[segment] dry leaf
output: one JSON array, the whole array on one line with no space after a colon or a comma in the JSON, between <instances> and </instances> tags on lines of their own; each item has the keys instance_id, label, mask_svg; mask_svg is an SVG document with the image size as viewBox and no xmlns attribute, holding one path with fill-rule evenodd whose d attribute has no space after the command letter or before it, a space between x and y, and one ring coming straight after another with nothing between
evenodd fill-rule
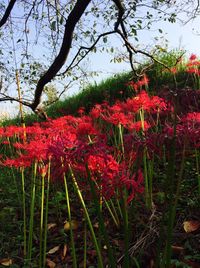
<instances>
[{"instance_id":1,"label":"dry leaf","mask_svg":"<svg viewBox=\"0 0 200 268\"><path fill-rule=\"evenodd\" d=\"M97 222L96 223L95 222L93 226L95 227L93 228L99 228L99 223Z\"/></svg>"},{"instance_id":2,"label":"dry leaf","mask_svg":"<svg viewBox=\"0 0 200 268\"><path fill-rule=\"evenodd\" d=\"M55 247L49 250L47 254L53 254L57 252L59 250L60 246L55 246Z\"/></svg>"},{"instance_id":3,"label":"dry leaf","mask_svg":"<svg viewBox=\"0 0 200 268\"><path fill-rule=\"evenodd\" d=\"M172 245L172 249L173 253L177 254L181 254L184 250L184 248L180 246L176 246Z\"/></svg>"},{"instance_id":4,"label":"dry leaf","mask_svg":"<svg viewBox=\"0 0 200 268\"><path fill-rule=\"evenodd\" d=\"M64 259L68 250L68 248L66 244L64 244L62 255L62 261Z\"/></svg>"},{"instance_id":5,"label":"dry leaf","mask_svg":"<svg viewBox=\"0 0 200 268\"><path fill-rule=\"evenodd\" d=\"M4 266L8 266L12 265L12 259L7 259L5 258L0 260L0 264Z\"/></svg>"},{"instance_id":6,"label":"dry leaf","mask_svg":"<svg viewBox=\"0 0 200 268\"><path fill-rule=\"evenodd\" d=\"M65 221L64 229L65 231L69 231L71 226L72 231L73 230L79 229L78 228L78 221L74 220L72 220L71 223L71 225L69 221Z\"/></svg>"},{"instance_id":7,"label":"dry leaf","mask_svg":"<svg viewBox=\"0 0 200 268\"><path fill-rule=\"evenodd\" d=\"M200 227L200 221L195 220L193 221L186 221L183 223L183 227L185 231L186 232L188 233L193 232L199 229Z\"/></svg>"},{"instance_id":8,"label":"dry leaf","mask_svg":"<svg viewBox=\"0 0 200 268\"><path fill-rule=\"evenodd\" d=\"M47 257L46 261L47 267L50 268L55 268L56 267L56 263L55 263L49 259Z\"/></svg>"},{"instance_id":9,"label":"dry leaf","mask_svg":"<svg viewBox=\"0 0 200 268\"><path fill-rule=\"evenodd\" d=\"M49 230L57 226L57 224L55 223L49 223L47 226L48 231Z\"/></svg>"}]
</instances>

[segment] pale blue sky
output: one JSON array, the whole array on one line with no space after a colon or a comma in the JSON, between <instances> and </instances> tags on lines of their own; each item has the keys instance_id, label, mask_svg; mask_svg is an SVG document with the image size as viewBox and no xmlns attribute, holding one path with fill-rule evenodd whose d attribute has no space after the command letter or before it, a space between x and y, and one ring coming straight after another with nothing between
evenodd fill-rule
<instances>
[{"instance_id":1,"label":"pale blue sky","mask_svg":"<svg viewBox=\"0 0 200 268\"><path fill-rule=\"evenodd\" d=\"M196 19L194 22L190 22L184 26L177 23L176 24L166 23L168 22L159 23L159 25L155 25L163 30L163 36L168 40L170 49L175 49L179 48L183 49L187 51L188 57L192 52L200 56L200 37L195 32L200 24L200 19ZM130 70L130 65L127 63L112 63L110 62L113 56L108 54L101 53L97 53L90 56L89 60L89 64L87 66L88 70L98 71L99 75L98 77L94 77L91 81L92 82L96 81L97 83L107 77L117 73L125 71ZM154 37L157 36L158 31L142 31L140 37L140 41L142 41L142 44L140 48L142 48L149 44L154 45ZM0 114L3 112L13 113L17 106L19 105L15 104L11 107L9 103L1 105ZM118 47L121 51L121 44L117 38L112 38L111 41L115 47ZM71 94L79 89L75 88L68 94Z\"/></svg>"}]
</instances>

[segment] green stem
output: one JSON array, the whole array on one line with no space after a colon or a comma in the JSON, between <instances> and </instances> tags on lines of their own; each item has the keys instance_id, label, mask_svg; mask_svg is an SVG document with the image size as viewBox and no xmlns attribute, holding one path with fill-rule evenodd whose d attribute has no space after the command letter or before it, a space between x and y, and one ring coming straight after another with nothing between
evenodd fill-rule
<instances>
[{"instance_id":1,"label":"green stem","mask_svg":"<svg viewBox=\"0 0 200 268\"><path fill-rule=\"evenodd\" d=\"M42 178L41 191L41 204L40 225L40 247L39 264L39 268L42 268L43 266L43 246L42 248L43 242L43 235L44 219L44 196L45 182L44 184L45 180L45 176L43 174Z\"/></svg>"},{"instance_id":2,"label":"green stem","mask_svg":"<svg viewBox=\"0 0 200 268\"><path fill-rule=\"evenodd\" d=\"M176 187L175 197L173 200L173 196L170 195L171 198L170 203L169 219L167 231L167 240L165 253L166 265L165 267L167 268L171 267L171 261L172 247L171 249L172 242L173 228L175 220L176 212L180 191L181 184L183 175L185 158L185 144L184 146L182 156L181 165Z\"/></svg>"},{"instance_id":3,"label":"green stem","mask_svg":"<svg viewBox=\"0 0 200 268\"><path fill-rule=\"evenodd\" d=\"M85 220L84 223L84 257L83 264L83 268L87 268L87 225Z\"/></svg>"},{"instance_id":4,"label":"green stem","mask_svg":"<svg viewBox=\"0 0 200 268\"><path fill-rule=\"evenodd\" d=\"M73 232L72 227L71 221L72 223L71 214L70 201L69 197L68 186L66 177L65 172L63 176L64 181L65 191L67 206L68 215L70 228L70 236L72 248L73 265L74 268L78 267L77 265L77 261L75 247Z\"/></svg>"},{"instance_id":5,"label":"green stem","mask_svg":"<svg viewBox=\"0 0 200 268\"><path fill-rule=\"evenodd\" d=\"M198 182L198 191L200 195L200 177L199 162L199 158L197 149L195 149L195 153L196 165L197 176Z\"/></svg>"},{"instance_id":6,"label":"green stem","mask_svg":"<svg viewBox=\"0 0 200 268\"><path fill-rule=\"evenodd\" d=\"M119 131L120 143L123 157L124 159L125 154L124 147L123 136L123 132L122 125L120 124L118 125Z\"/></svg>"},{"instance_id":7,"label":"green stem","mask_svg":"<svg viewBox=\"0 0 200 268\"><path fill-rule=\"evenodd\" d=\"M151 205L149 185L148 170L147 165L146 148L144 148L143 159L144 170L145 186L145 203L147 208L151 208L151 207L152 203Z\"/></svg>"},{"instance_id":8,"label":"green stem","mask_svg":"<svg viewBox=\"0 0 200 268\"><path fill-rule=\"evenodd\" d=\"M124 258L123 267L125 268L130 267L129 264L129 247L130 245L129 240L130 236L129 229L128 215L127 200L127 192L125 188L122 198L122 206L123 220L124 238L125 245L124 254Z\"/></svg>"},{"instance_id":9,"label":"green stem","mask_svg":"<svg viewBox=\"0 0 200 268\"><path fill-rule=\"evenodd\" d=\"M34 216L35 199L35 191L36 183L37 167L37 163L36 161L34 165L33 178L32 187L31 198L30 213L29 230L28 247L28 253L27 255L28 261L31 261L32 255L32 248L33 232Z\"/></svg>"},{"instance_id":10,"label":"green stem","mask_svg":"<svg viewBox=\"0 0 200 268\"><path fill-rule=\"evenodd\" d=\"M169 185L168 189L169 193L169 212L167 230L167 237L164 255L162 263L161 268L168 268L170 267L172 251L171 244L172 246L172 238L174 221L175 219L176 209L174 201L175 175L175 169L176 163L175 159L176 153L176 136L177 116L177 107L176 98L174 101L174 109L175 107L174 114L174 122L173 137L171 143L169 160L167 174L167 184Z\"/></svg>"},{"instance_id":11,"label":"green stem","mask_svg":"<svg viewBox=\"0 0 200 268\"><path fill-rule=\"evenodd\" d=\"M86 167L88 175L88 179L90 186L94 203L96 212L98 216L99 222L99 227L101 236L104 238L108 251L108 255L109 259L110 267L115 268L116 268L116 262L114 258L113 250L110 244L109 239L104 222L102 212L102 208L100 203L99 205L98 197L96 193L94 182L92 180L90 174L89 169Z\"/></svg>"},{"instance_id":12,"label":"green stem","mask_svg":"<svg viewBox=\"0 0 200 268\"><path fill-rule=\"evenodd\" d=\"M117 228L119 229L119 227L120 223L119 225L119 219L117 214L116 211L116 210L112 201L111 199L111 202L110 202L113 209L114 207L113 212L109 204L105 199L104 197L104 202L113 220Z\"/></svg>"},{"instance_id":13,"label":"green stem","mask_svg":"<svg viewBox=\"0 0 200 268\"><path fill-rule=\"evenodd\" d=\"M22 188L22 194L23 210L23 224L24 240L24 256L26 256L27 250L26 252L27 247L27 243L26 228L26 206L25 191L25 184L24 171L24 167L21 168L21 172Z\"/></svg>"},{"instance_id":14,"label":"green stem","mask_svg":"<svg viewBox=\"0 0 200 268\"><path fill-rule=\"evenodd\" d=\"M46 255L47 239L47 231L48 227L47 229L48 223L48 209L49 199L49 195L50 179L50 175L51 163L49 159L48 168L47 182L46 199L45 215L44 232L44 238L43 255L43 265L45 268L46 260Z\"/></svg>"},{"instance_id":15,"label":"green stem","mask_svg":"<svg viewBox=\"0 0 200 268\"><path fill-rule=\"evenodd\" d=\"M69 164L69 169L72 179L74 186L75 189L77 193L82 206L88 223L88 225L90 229L91 234L97 254L99 264L99 268L104 268L102 257L97 240L92 224L91 220L83 198L77 182L70 165Z\"/></svg>"}]
</instances>

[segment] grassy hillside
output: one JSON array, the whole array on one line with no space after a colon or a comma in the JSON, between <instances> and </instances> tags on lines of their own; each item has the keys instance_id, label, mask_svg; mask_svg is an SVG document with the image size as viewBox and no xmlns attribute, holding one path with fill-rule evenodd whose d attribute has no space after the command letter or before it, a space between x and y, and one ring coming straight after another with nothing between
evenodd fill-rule
<instances>
[{"instance_id":1,"label":"grassy hillside","mask_svg":"<svg viewBox=\"0 0 200 268\"><path fill-rule=\"evenodd\" d=\"M135 93L133 89L126 84L131 81L136 81L141 78L135 76L132 71L125 73L117 74L105 80L98 84L89 85L81 91L63 100L58 101L45 109L49 118L56 118L68 114L76 115L80 107L84 107L87 114L93 106L98 103L101 103L106 100L111 105L117 100L124 100L134 95ZM149 62L142 64L138 69L138 75L143 69L149 80L148 91L152 91L158 94L166 86L172 90L185 88L186 86L193 87L196 81L194 76L185 72L187 64L186 59L178 62L183 52L172 51L171 53L162 53L158 58L164 65L154 62L154 64L150 64ZM37 121L40 122L41 120L36 114L27 115L25 117L26 124L30 124ZM20 124L20 118L14 118L14 119L3 122L4 125L16 125ZM166 66L170 67L167 69L164 67Z\"/></svg>"}]
</instances>

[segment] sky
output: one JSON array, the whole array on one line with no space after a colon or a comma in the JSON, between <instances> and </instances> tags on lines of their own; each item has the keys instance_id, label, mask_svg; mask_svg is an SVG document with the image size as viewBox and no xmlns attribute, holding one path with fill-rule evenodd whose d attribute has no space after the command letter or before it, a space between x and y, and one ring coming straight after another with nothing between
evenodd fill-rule
<instances>
[{"instance_id":1,"label":"sky","mask_svg":"<svg viewBox=\"0 0 200 268\"><path fill-rule=\"evenodd\" d=\"M169 50L177 49L181 49L186 51L186 56L189 57L192 53L196 54L200 56L200 31L198 36L197 30L200 24L200 19L196 19L196 20L185 25L181 25L180 23L176 23L172 24L168 22L159 23L158 27L163 30L163 34L160 40L168 39L168 46ZM101 53L97 53L90 57L90 65L94 70L99 69L99 77L96 77L94 80L98 82L107 77L116 73L125 71L130 70L130 63L112 63L110 62L113 56L114 55L105 55ZM154 42L154 38L157 34L157 31L142 31L140 38L140 42L143 45L150 44L153 48ZM114 42L117 46L118 42L117 39L115 39Z\"/></svg>"},{"instance_id":2,"label":"sky","mask_svg":"<svg viewBox=\"0 0 200 268\"><path fill-rule=\"evenodd\" d=\"M157 26L163 30L163 36L161 40L167 39L169 49L183 49L187 51L188 58L190 54L194 53L200 56L200 36L196 31L198 30L200 23L200 19L196 19L194 22L192 21L185 25L181 25L180 23L175 23L173 24L166 22L159 23ZM91 55L89 59L89 64L88 66L89 70L97 71L100 76L90 79L91 83L98 83L104 79L117 73L118 73L130 70L130 66L129 63L112 63L111 60L113 55L101 53L97 53ZM154 45L154 38L157 34L157 31L142 31L140 38L141 47L147 44ZM1 103L0 112L0 118L2 113L15 114L18 109L17 103L11 106L8 102L4 104ZM117 38L113 38L110 40L116 48L122 46ZM78 91L79 87L76 87L67 93L70 95Z\"/></svg>"}]
</instances>

